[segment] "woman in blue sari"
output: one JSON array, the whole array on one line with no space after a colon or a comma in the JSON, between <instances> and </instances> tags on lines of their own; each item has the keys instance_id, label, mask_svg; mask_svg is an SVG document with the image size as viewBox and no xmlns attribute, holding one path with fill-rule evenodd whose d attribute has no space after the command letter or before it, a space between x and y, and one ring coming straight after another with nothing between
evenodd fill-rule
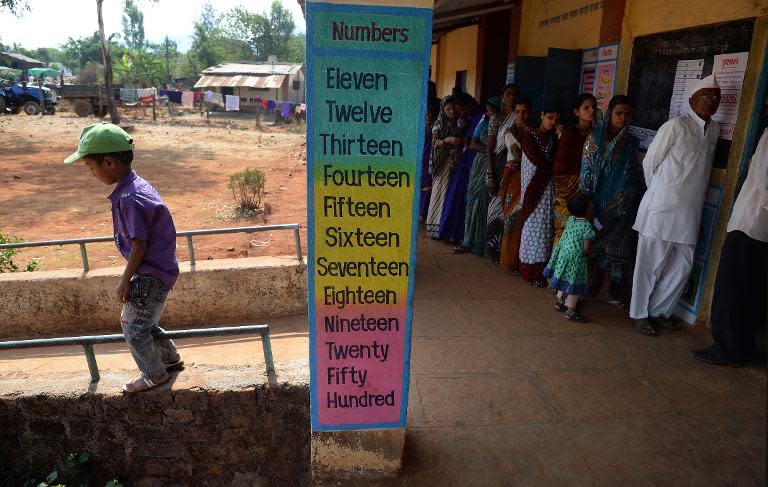
<instances>
[{"instance_id":1,"label":"woman in blue sari","mask_svg":"<svg viewBox=\"0 0 768 487\"><path fill-rule=\"evenodd\" d=\"M469 177L476 153L471 142L473 141L476 128L484 117L484 111L472 96L467 94L458 95L458 107L461 114L460 122L463 132L465 146L452 176L446 195L440 224L439 239L452 243L462 243L464 239L465 215Z\"/></svg>"},{"instance_id":2,"label":"woman in blue sari","mask_svg":"<svg viewBox=\"0 0 768 487\"><path fill-rule=\"evenodd\" d=\"M601 286L604 273L608 273L612 283L611 296L621 302L625 301L616 295L621 284L631 283L631 278L637 235L632 228L645 187L641 162L638 158L639 140L628 132L632 111L632 104L628 97L618 94L611 99L606 120L597 126L587 139L584 147L580 180L580 189L591 196L595 209L595 225L598 231L593 245L594 253L594 264L591 270L590 288L595 293Z\"/></svg>"}]
</instances>

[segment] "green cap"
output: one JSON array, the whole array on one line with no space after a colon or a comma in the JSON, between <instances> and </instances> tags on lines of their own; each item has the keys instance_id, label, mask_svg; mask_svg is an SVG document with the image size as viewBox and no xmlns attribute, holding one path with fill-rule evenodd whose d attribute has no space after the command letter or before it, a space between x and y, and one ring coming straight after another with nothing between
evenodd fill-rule
<instances>
[{"instance_id":1,"label":"green cap","mask_svg":"<svg viewBox=\"0 0 768 487\"><path fill-rule=\"evenodd\" d=\"M116 125L104 122L86 126L81 133L80 140L77 151L64 160L64 164L71 164L84 157L90 154L100 154L118 152L133 150L133 139L123 129Z\"/></svg>"}]
</instances>

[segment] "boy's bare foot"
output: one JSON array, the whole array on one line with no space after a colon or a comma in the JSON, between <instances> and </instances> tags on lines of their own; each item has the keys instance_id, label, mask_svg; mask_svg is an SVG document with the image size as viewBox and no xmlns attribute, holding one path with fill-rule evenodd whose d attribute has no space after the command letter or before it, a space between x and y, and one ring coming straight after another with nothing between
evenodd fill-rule
<instances>
[{"instance_id":1,"label":"boy's bare foot","mask_svg":"<svg viewBox=\"0 0 768 487\"><path fill-rule=\"evenodd\" d=\"M132 393L144 391L162 384L166 382L170 379L170 375L166 373L163 377L154 381L147 379L142 377L132 382L125 384L122 389L124 393Z\"/></svg>"}]
</instances>

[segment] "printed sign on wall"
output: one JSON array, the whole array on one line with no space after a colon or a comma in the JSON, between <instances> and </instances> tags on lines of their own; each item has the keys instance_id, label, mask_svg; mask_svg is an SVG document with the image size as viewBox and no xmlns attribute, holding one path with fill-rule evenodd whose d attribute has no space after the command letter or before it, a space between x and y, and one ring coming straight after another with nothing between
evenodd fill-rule
<instances>
[{"instance_id":1,"label":"printed sign on wall","mask_svg":"<svg viewBox=\"0 0 768 487\"><path fill-rule=\"evenodd\" d=\"M313 431L377 428L405 427L409 377L409 360L421 154L423 145L432 20L432 8L392 7L307 2L308 173L308 252L311 406Z\"/></svg>"},{"instance_id":2,"label":"printed sign on wall","mask_svg":"<svg viewBox=\"0 0 768 487\"><path fill-rule=\"evenodd\" d=\"M698 239L695 249L693 266L684 292L677 304L674 314L680 317L689 324L693 324L699 312L704 291L704 285L707 273L709 256L715 233L725 187L721 185L710 184L707 189L705 203L703 210Z\"/></svg>"}]
</instances>

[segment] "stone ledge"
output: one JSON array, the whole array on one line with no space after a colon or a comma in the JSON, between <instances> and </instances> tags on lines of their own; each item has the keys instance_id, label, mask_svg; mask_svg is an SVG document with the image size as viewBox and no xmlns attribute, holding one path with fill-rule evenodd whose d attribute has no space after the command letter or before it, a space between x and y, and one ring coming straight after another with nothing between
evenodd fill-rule
<instances>
[{"instance_id":1,"label":"stone ledge","mask_svg":"<svg viewBox=\"0 0 768 487\"><path fill-rule=\"evenodd\" d=\"M169 329L264 321L269 318L306 313L307 278L305 265L290 257L256 257L251 258L199 261L193 268L182 262L180 275L174 290L170 293L161 324ZM124 267L112 267L83 273L77 270L67 270L25 273L0 274L0 338L24 338L44 336L83 335L109 329L118 329L120 308L114 296L116 285Z\"/></svg>"}]
</instances>

